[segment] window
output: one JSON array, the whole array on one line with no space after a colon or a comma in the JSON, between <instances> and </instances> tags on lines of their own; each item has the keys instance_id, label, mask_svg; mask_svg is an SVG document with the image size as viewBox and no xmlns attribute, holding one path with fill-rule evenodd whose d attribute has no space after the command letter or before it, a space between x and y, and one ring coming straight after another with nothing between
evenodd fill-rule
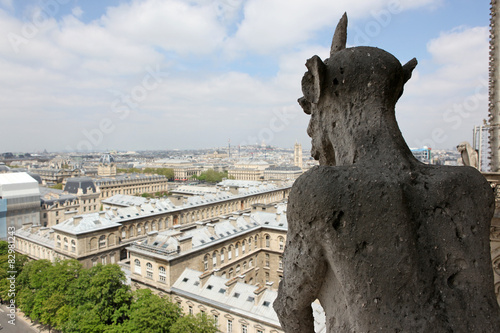
<instances>
[{"instance_id":1,"label":"window","mask_svg":"<svg viewBox=\"0 0 500 333\"><path fill-rule=\"evenodd\" d=\"M208 270L208 254L204 256L204 269L205 271Z\"/></svg>"},{"instance_id":2,"label":"window","mask_svg":"<svg viewBox=\"0 0 500 333\"><path fill-rule=\"evenodd\" d=\"M248 245L249 251L251 251L252 243L252 238L251 236L248 240Z\"/></svg>"},{"instance_id":3,"label":"window","mask_svg":"<svg viewBox=\"0 0 500 333\"><path fill-rule=\"evenodd\" d=\"M239 255L239 244L236 244L235 247L235 257L238 257Z\"/></svg>"},{"instance_id":4,"label":"window","mask_svg":"<svg viewBox=\"0 0 500 333\"><path fill-rule=\"evenodd\" d=\"M146 268L147 278L151 278L152 280L153 276L153 268L152 264L148 262L146 265Z\"/></svg>"},{"instance_id":5,"label":"window","mask_svg":"<svg viewBox=\"0 0 500 333\"><path fill-rule=\"evenodd\" d=\"M240 265L237 265L236 268L235 272L237 273L235 274L239 274L240 272Z\"/></svg>"},{"instance_id":6,"label":"window","mask_svg":"<svg viewBox=\"0 0 500 333\"><path fill-rule=\"evenodd\" d=\"M232 258L232 248L233 247L229 246L228 251L228 260L231 260Z\"/></svg>"},{"instance_id":7,"label":"window","mask_svg":"<svg viewBox=\"0 0 500 333\"><path fill-rule=\"evenodd\" d=\"M257 249L258 243L258 237L256 234L255 238L254 249Z\"/></svg>"},{"instance_id":8,"label":"window","mask_svg":"<svg viewBox=\"0 0 500 333\"><path fill-rule=\"evenodd\" d=\"M140 274L141 274L141 264L139 260L137 259L135 259L134 262L134 267L135 265L134 271L135 273Z\"/></svg>"},{"instance_id":9,"label":"window","mask_svg":"<svg viewBox=\"0 0 500 333\"><path fill-rule=\"evenodd\" d=\"M57 247L59 247L60 249L61 245L61 238L58 234L57 239Z\"/></svg>"},{"instance_id":10,"label":"window","mask_svg":"<svg viewBox=\"0 0 500 333\"><path fill-rule=\"evenodd\" d=\"M162 282L166 282L166 271L165 267L161 266L159 268L159 280Z\"/></svg>"},{"instance_id":11,"label":"window","mask_svg":"<svg viewBox=\"0 0 500 333\"><path fill-rule=\"evenodd\" d=\"M218 326L219 316L216 314L214 314L213 317L214 321L218 328Z\"/></svg>"},{"instance_id":12,"label":"window","mask_svg":"<svg viewBox=\"0 0 500 333\"><path fill-rule=\"evenodd\" d=\"M270 258L269 254L265 254L265 267L269 267L270 265Z\"/></svg>"},{"instance_id":13,"label":"window","mask_svg":"<svg viewBox=\"0 0 500 333\"><path fill-rule=\"evenodd\" d=\"M269 282L269 274L267 271L265 274L265 279L266 283Z\"/></svg>"},{"instance_id":14,"label":"window","mask_svg":"<svg viewBox=\"0 0 500 333\"><path fill-rule=\"evenodd\" d=\"M247 325L243 324L242 325L242 333L248 333L247 329Z\"/></svg>"},{"instance_id":15,"label":"window","mask_svg":"<svg viewBox=\"0 0 500 333\"><path fill-rule=\"evenodd\" d=\"M232 278L233 274L233 269L232 267L229 271L229 276L227 277Z\"/></svg>"},{"instance_id":16,"label":"window","mask_svg":"<svg viewBox=\"0 0 500 333\"><path fill-rule=\"evenodd\" d=\"M224 262L224 248L223 249L222 247L220 256L221 264L225 263Z\"/></svg>"},{"instance_id":17,"label":"window","mask_svg":"<svg viewBox=\"0 0 500 333\"><path fill-rule=\"evenodd\" d=\"M193 307L191 306L189 306L188 311L190 315L193 315Z\"/></svg>"},{"instance_id":18,"label":"window","mask_svg":"<svg viewBox=\"0 0 500 333\"><path fill-rule=\"evenodd\" d=\"M245 253L246 243L244 240L242 243L242 254L244 254Z\"/></svg>"},{"instance_id":19,"label":"window","mask_svg":"<svg viewBox=\"0 0 500 333\"><path fill-rule=\"evenodd\" d=\"M253 259L250 259L249 262L249 268L253 267Z\"/></svg>"},{"instance_id":20,"label":"window","mask_svg":"<svg viewBox=\"0 0 500 333\"><path fill-rule=\"evenodd\" d=\"M99 237L99 248L102 248L106 246L106 239L105 235L103 235Z\"/></svg>"},{"instance_id":21,"label":"window","mask_svg":"<svg viewBox=\"0 0 500 333\"><path fill-rule=\"evenodd\" d=\"M279 258L279 269L282 270L283 268L283 258L281 255Z\"/></svg>"},{"instance_id":22,"label":"window","mask_svg":"<svg viewBox=\"0 0 500 333\"><path fill-rule=\"evenodd\" d=\"M267 235L265 236L266 246L267 247L269 248L270 246L270 237L271 236Z\"/></svg>"},{"instance_id":23,"label":"window","mask_svg":"<svg viewBox=\"0 0 500 333\"><path fill-rule=\"evenodd\" d=\"M65 236L64 241L64 250L68 250L68 240Z\"/></svg>"},{"instance_id":24,"label":"window","mask_svg":"<svg viewBox=\"0 0 500 333\"><path fill-rule=\"evenodd\" d=\"M212 261L213 267L216 267L217 263L217 254L218 253L214 252L212 257Z\"/></svg>"},{"instance_id":25,"label":"window","mask_svg":"<svg viewBox=\"0 0 500 333\"><path fill-rule=\"evenodd\" d=\"M71 252L76 252L76 244L75 240L71 240Z\"/></svg>"},{"instance_id":26,"label":"window","mask_svg":"<svg viewBox=\"0 0 500 333\"><path fill-rule=\"evenodd\" d=\"M100 259L102 260L102 264L105 265L107 262L107 258L108 257L104 256Z\"/></svg>"},{"instance_id":27,"label":"window","mask_svg":"<svg viewBox=\"0 0 500 333\"><path fill-rule=\"evenodd\" d=\"M227 325L227 333L231 333L233 332L232 327L232 320L229 320L228 318Z\"/></svg>"},{"instance_id":28,"label":"window","mask_svg":"<svg viewBox=\"0 0 500 333\"><path fill-rule=\"evenodd\" d=\"M284 239L283 237L279 237L279 248L280 250L284 250Z\"/></svg>"},{"instance_id":29,"label":"window","mask_svg":"<svg viewBox=\"0 0 500 333\"><path fill-rule=\"evenodd\" d=\"M126 231L124 228L122 231L122 238L125 239L126 237Z\"/></svg>"}]
</instances>

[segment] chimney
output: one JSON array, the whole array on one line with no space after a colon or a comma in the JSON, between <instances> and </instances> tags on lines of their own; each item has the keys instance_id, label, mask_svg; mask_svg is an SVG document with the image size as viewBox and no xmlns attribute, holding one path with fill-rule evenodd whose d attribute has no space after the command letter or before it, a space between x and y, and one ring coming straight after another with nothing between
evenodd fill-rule
<instances>
[{"instance_id":1,"label":"chimney","mask_svg":"<svg viewBox=\"0 0 500 333\"><path fill-rule=\"evenodd\" d=\"M200 283L202 288L212 274L212 272L211 271L207 271L205 272L201 275L199 277Z\"/></svg>"},{"instance_id":2,"label":"chimney","mask_svg":"<svg viewBox=\"0 0 500 333\"><path fill-rule=\"evenodd\" d=\"M264 293L267 288L266 286L259 286L255 291L254 289L255 300L255 304L259 304L260 301Z\"/></svg>"},{"instance_id":3,"label":"chimney","mask_svg":"<svg viewBox=\"0 0 500 333\"><path fill-rule=\"evenodd\" d=\"M211 223L207 223L209 224L206 224L208 231L212 236L215 235L215 225Z\"/></svg>"},{"instance_id":4,"label":"chimney","mask_svg":"<svg viewBox=\"0 0 500 333\"><path fill-rule=\"evenodd\" d=\"M250 224L251 222L251 214L249 213L245 213L243 214L243 218L244 218L246 222Z\"/></svg>"},{"instance_id":5,"label":"chimney","mask_svg":"<svg viewBox=\"0 0 500 333\"><path fill-rule=\"evenodd\" d=\"M170 201L176 206L182 206L184 203L184 198L182 196L176 195L172 195L174 196L169 197Z\"/></svg>"},{"instance_id":6,"label":"chimney","mask_svg":"<svg viewBox=\"0 0 500 333\"><path fill-rule=\"evenodd\" d=\"M34 234L34 233L38 232L38 231L41 227L41 225L39 224L35 225L32 225L30 232L30 233Z\"/></svg>"},{"instance_id":7,"label":"chimney","mask_svg":"<svg viewBox=\"0 0 500 333\"><path fill-rule=\"evenodd\" d=\"M238 195L239 194L238 187L234 186L233 186L229 187L229 189L230 193L234 195Z\"/></svg>"},{"instance_id":8,"label":"chimney","mask_svg":"<svg viewBox=\"0 0 500 333\"><path fill-rule=\"evenodd\" d=\"M230 217L229 220L232 226L236 228L237 226L237 219L234 217Z\"/></svg>"},{"instance_id":9,"label":"chimney","mask_svg":"<svg viewBox=\"0 0 500 333\"><path fill-rule=\"evenodd\" d=\"M230 295L235 286L239 279L238 276L232 278L225 283L225 285L227 288L226 292L228 296L229 295Z\"/></svg>"},{"instance_id":10,"label":"chimney","mask_svg":"<svg viewBox=\"0 0 500 333\"><path fill-rule=\"evenodd\" d=\"M158 231L150 231L152 232L148 232L147 236L147 240L148 244L152 244L153 240L155 239L158 234Z\"/></svg>"},{"instance_id":11,"label":"chimney","mask_svg":"<svg viewBox=\"0 0 500 333\"><path fill-rule=\"evenodd\" d=\"M73 217L73 224L74 226L78 226L81 221L82 221L83 217L81 215Z\"/></svg>"},{"instance_id":12,"label":"chimney","mask_svg":"<svg viewBox=\"0 0 500 333\"><path fill-rule=\"evenodd\" d=\"M192 236L183 236L185 237L181 237L177 240L179 241L180 249L181 252L190 251L192 248Z\"/></svg>"}]
</instances>

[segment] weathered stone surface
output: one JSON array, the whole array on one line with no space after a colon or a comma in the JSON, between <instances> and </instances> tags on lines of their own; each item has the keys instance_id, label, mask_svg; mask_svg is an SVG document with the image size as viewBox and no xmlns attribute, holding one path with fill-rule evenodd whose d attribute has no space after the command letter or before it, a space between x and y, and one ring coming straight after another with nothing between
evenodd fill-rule
<instances>
[{"instance_id":1,"label":"weathered stone surface","mask_svg":"<svg viewBox=\"0 0 500 333\"><path fill-rule=\"evenodd\" d=\"M414 59L402 66L396 58L383 50L371 47L345 48L345 28L338 28L333 39L331 57L323 62L317 55L306 62L308 70L302 81L303 97L298 101L311 118L307 133L312 137L312 156L320 161L320 166L311 169L297 180L290 194L287 214L289 227L284 257L284 274L274 306L286 333L314 333L311 303L318 298L326 312L328 332L500 332L500 313L494 294L489 242L489 228L494 208L493 192L483 176L472 167L448 167L424 165L415 159L404 141L396 121L394 108L416 63ZM344 15L338 27L345 27L348 19Z\"/></svg>"}]
</instances>

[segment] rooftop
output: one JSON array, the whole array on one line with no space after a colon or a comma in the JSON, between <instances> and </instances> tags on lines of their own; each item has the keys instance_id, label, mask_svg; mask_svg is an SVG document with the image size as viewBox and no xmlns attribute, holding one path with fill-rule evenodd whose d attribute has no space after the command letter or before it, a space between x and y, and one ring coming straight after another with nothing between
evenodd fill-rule
<instances>
[{"instance_id":1,"label":"rooftop","mask_svg":"<svg viewBox=\"0 0 500 333\"><path fill-rule=\"evenodd\" d=\"M223 310L241 315L248 318L266 322L268 324L276 327L280 327L278 319L272 305L277 296L277 292L273 290L265 289L260 293L256 292L261 287L243 283L238 281L230 288L226 285L228 281L239 278L228 279L211 275L203 285L199 278L203 273L192 269L186 268L182 274L172 286L172 292L185 297L204 303L212 304L216 307ZM324 311L319 304L312 303L315 322L315 331L319 333L326 332Z\"/></svg>"}]
</instances>

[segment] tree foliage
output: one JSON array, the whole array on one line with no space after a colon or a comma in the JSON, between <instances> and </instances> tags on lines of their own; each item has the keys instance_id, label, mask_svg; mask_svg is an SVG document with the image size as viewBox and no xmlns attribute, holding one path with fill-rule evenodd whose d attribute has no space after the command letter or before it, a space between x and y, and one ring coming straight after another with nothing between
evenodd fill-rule
<instances>
[{"instance_id":1,"label":"tree foliage","mask_svg":"<svg viewBox=\"0 0 500 333\"><path fill-rule=\"evenodd\" d=\"M214 183L221 182L223 178L228 178L228 173L227 171L223 172L218 172L212 169L210 169L206 171L201 173L200 176L193 176L194 179L197 179L201 181L205 181L210 183Z\"/></svg>"},{"instance_id":2,"label":"tree foliage","mask_svg":"<svg viewBox=\"0 0 500 333\"><path fill-rule=\"evenodd\" d=\"M129 168L127 169L117 169L117 173L138 173L151 174L162 175L171 180L174 179L174 170L171 168L146 168L142 169L134 168Z\"/></svg>"},{"instance_id":3,"label":"tree foliage","mask_svg":"<svg viewBox=\"0 0 500 333\"><path fill-rule=\"evenodd\" d=\"M57 183L59 184L56 184L52 186L49 187L49 188L61 190L63 189L63 184L61 183Z\"/></svg>"},{"instance_id":4,"label":"tree foliage","mask_svg":"<svg viewBox=\"0 0 500 333\"><path fill-rule=\"evenodd\" d=\"M204 313L199 313L195 315L189 315L182 317L171 326L170 333L217 333L218 331L217 325L214 319L209 317Z\"/></svg>"},{"instance_id":5,"label":"tree foliage","mask_svg":"<svg viewBox=\"0 0 500 333\"><path fill-rule=\"evenodd\" d=\"M117 264L98 265L86 270L77 260L63 260L52 263L47 260L23 262L16 280L17 295L16 300L20 309L31 319L63 332L117 333L148 332L173 332L212 333L218 332L212 319L200 316L190 316L184 317L179 306L167 299L154 294L148 289L142 289L132 292L127 284L125 274ZM4 247L0 242L0 260Z\"/></svg>"}]
</instances>

